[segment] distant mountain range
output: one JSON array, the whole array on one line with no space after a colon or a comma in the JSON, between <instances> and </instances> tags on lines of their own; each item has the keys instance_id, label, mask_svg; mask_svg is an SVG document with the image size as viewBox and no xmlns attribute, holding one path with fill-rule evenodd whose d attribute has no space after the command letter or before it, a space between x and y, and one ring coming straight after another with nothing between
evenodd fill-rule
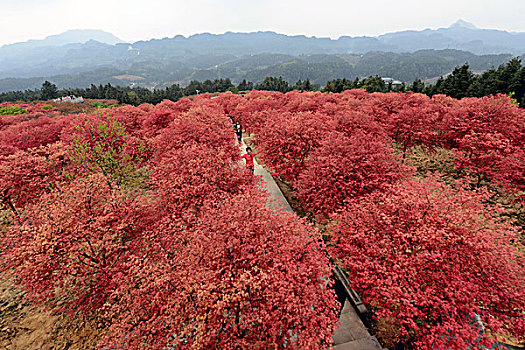
<instances>
[{"instance_id":1,"label":"distant mountain range","mask_svg":"<svg viewBox=\"0 0 525 350\"><path fill-rule=\"evenodd\" d=\"M4 45L0 47L1 51L6 50L6 52L24 49L30 49L38 47L51 46L60 46L70 44L84 43L93 40L110 45L114 45L118 43L125 43L123 41L112 34L101 30L83 30L77 29L75 30L69 30L61 34L49 36L41 40L36 40L32 39L25 42L21 42L17 43Z\"/></svg>"},{"instance_id":2,"label":"distant mountain range","mask_svg":"<svg viewBox=\"0 0 525 350\"><path fill-rule=\"evenodd\" d=\"M135 84L150 87L160 87L178 83L184 84L191 80L230 78L235 82L244 79L258 82L268 75L281 76L291 82L308 78L315 83L324 84L328 79L374 75L388 76L405 81L430 78L448 73L456 66L468 62L474 70L485 70L503 63L511 57L525 53L525 33L514 33L500 30L480 29L469 23L461 20L446 28L396 32L374 37L354 37L344 36L337 39L285 35L271 32L203 34L125 43L110 33L96 30L74 30L42 39L0 46L0 92L5 91L38 87L46 79L54 82L60 87L83 87L90 83Z\"/></svg>"}]
</instances>

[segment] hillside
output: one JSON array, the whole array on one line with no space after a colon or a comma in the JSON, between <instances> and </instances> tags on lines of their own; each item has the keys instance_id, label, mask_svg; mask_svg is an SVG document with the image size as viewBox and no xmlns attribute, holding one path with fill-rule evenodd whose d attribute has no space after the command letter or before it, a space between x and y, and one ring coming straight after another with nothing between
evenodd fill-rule
<instances>
[{"instance_id":1,"label":"hillside","mask_svg":"<svg viewBox=\"0 0 525 350\"><path fill-rule=\"evenodd\" d=\"M340 78L353 78L379 75L404 81L412 81L417 78L426 79L448 74L456 67L468 62L474 71L483 71L507 62L513 56L506 54L477 56L468 52L453 50L424 50L411 53L371 52L364 55L340 54L294 55L272 54L262 54L238 57L225 55L196 57L192 60L188 59L177 60L173 59L130 62L117 67L102 64L95 69L71 74L55 74L48 76L43 75L35 78L0 78L0 92L40 88L44 80L50 80L60 88L88 87L92 84L128 85L132 84L152 88L162 88L177 83L184 85L193 80L203 81L209 79L230 78L236 84L244 79L257 83L262 81L267 76L279 76L291 83L301 80L309 79L314 84L323 85L329 80ZM135 80L128 77L134 76Z\"/></svg>"},{"instance_id":2,"label":"hillside","mask_svg":"<svg viewBox=\"0 0 525 350\"><path fill-rule=\"evenodd\" d=\"M175 83L186 84L193 80L229 78L236 82L246 79L256 83L268 76L281 76L290 82L307 79L321 85L334 78L352 78L373 75L389 76L402 81L432 78L449 73L455 67L468 62L475 71L482 71L506 62L513 55L519 55L525 53L525 33L513 33L499 30L481 29L461 20L446 28L389 33L376 37L356 37L344 36L337 39L310 37L302 35L291 36L270 32L234 33L215 34L203 33L186 37L179 35L169 38L140 41L131 44L123 43L113 35L100 31L71 31L41 40L32 40L0 47L0 92L37 88L46 80L51 80L60 87L85 87L92 83L137 84L148 87L163 87ZM120 75L132 75L140 77L137 81L115 79Z\"/></svg>"}]
</instances>

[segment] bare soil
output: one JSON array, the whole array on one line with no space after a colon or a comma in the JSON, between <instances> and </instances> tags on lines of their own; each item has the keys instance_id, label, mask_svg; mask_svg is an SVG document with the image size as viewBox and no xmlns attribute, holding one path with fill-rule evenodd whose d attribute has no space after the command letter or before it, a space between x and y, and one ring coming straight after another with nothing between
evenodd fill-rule
<instances>
[{"instance_id":1,"label":"bare soil","mask_svg":"<svg viewBox=\"0 0 525 350\"><path fill-rule=\"evenodd\" d=\"M94 349L104 332L103 326L94 320L79 316L62 314L54 315L50 310L46 310L42 307L36 307L30 302L24 301L24 292L14 283L13 279L5 275L0 275L0 349L90 349Z\"/></svg>"}]
</instances>

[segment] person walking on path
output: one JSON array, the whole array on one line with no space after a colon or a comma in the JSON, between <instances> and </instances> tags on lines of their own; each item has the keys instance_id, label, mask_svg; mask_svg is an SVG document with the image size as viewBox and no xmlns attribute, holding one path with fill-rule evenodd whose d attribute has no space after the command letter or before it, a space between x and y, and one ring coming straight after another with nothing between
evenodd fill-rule
<instances>
[{"instance_id":1,"label":"person walking on path","mask_svg":"<svg viewBox=\"0 0 525 350\"><path fill-rule=\"evenodd\" d=\"M254 157L262 151L259 151L255 153L253 153L251 148L247 146L246 150L246 154L243 155L238 158L240 159L244 158L246 161L246 167L251 170L252 174L254 173Z\"/></svg>"},{"instance_id":2,"label":"person walking on path","mask_svg":"<svg viewBox=\"0 0 525 350\"><path fill-rule=\"evenodd\" d=\"M235 132L237 136L238 141L241 145L242 141L242 128L241 124L237 121L235 125L234 126Z\"/></svg>"}]
</instances>

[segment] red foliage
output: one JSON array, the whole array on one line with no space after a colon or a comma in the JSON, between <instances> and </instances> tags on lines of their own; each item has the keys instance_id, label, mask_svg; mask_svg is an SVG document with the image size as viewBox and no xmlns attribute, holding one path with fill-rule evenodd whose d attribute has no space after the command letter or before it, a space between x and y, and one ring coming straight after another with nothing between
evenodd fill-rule
<instances>
[{"instance_id":1,"label":"red foliage","mask_svg":"<svg viewBox=\"0 0 525 350\"><path fill-rule=\"evenodd\" d=\"M292 113L307 112L316 112L324 109L327 104L334 103L338 101L334 96L319 92L303 92L293 91L283 95L282 101L282 106L288 111Z\"/></svg>"},{"instance_id":2,"label":"red foliage","mask_svg":"<svg viewBox=\"0 0 525 350\"><path fill-rule=\"evenodd\" d=\"M296 180L301 171L305 168L308 157L313 150L317 148L330 128L328 116L316 113L306 112L296 114L286 113L277 113L269 117L260 132L256 135L257 144L263 151L262 159L282 177L288 181L292 182Z\"/></svg>"},{"instance_id":3,"label":"red foliage","mask_svg":"<svg viewBox=\"0 0 525 350\"><path fill-rule=\"evenodd\" d=\"M173 149L180 149L187 145L193 145L215 149L215 153L225 159L231 160L235 159L239 152L238 148L234 143L231 121L221 112L206 106L200 106L189 110L189 111L178 116L168 127L164 128L154 140L155 154L158 159L165 157L167 152Z\"/></svg>"},{"instance_id":4,"label":"red foliage","mask_svg":"<svg viewBox=\"0 0 525 350\"><path fill-rule=\"evenodd\" d=\"M403 107L395 113L391 114L381 121L390 137L396 141L402 146L403 154L411 147L417 145L424 145L428 147L437 146L440 139L443 114L443 106L428 103L428 97L417 94L410 94ZM420 97L415 101L409 101L414 99Z\"/></svg>"},{"instance_id":5,"label":"red foliage","mask_svg":"<svg viewBox=\"0 0 525 350\"><path fill-rule=\"evenodd\" d=\"M477 185L490 181L523 198L524 159L522 150L525 143L525 112L511 103L508 97L501 95L479 99L470 98L459 101L442 95L436 95L430 99L424 95L411 93L367 93L362 90L350 90L340 94L300 93L296 91L285 94L257 91L247 95L234 112L236 118L241 120L245 129L256 133L255 143L262 150L265 163L293 185L300 173L309 167L309 156L328 137L328 133L334 130L351 134L353 129L360 128L378 136L386 134L400 145L404 156L413 146L420 145L430 149L439 146L455 150L458 169L466 169L473 177Z\"/></svg>"},{"instance_id":6,"label":"red foliage","mask_svg":"<svg viewBox=\"0 0 525 350\"><path fill-rule=\"evenodd\" d=\"M259 182L235 162L239 153L227 113L242 123L245 130L256 133L253 140L264 162L292 184L305 207L324 217L347 206L336 218L332 236L336 246L333 251L350 268L352 284L378 312L400 327L403 339L414 339L415 346L440 348L440 341L459 349L478 335L466 317L478 313L491 331L501 331L504 327L519 338L523 327L523 264L512 243L514 230L492 219L493 214L480 203L487 197L429 180L397 182L408 168L400 165L388 143L393 139L406 150L415 145L454 149L458 166L482 180L489 180L516 194L524 190L525 112L511 105L506 97L456 100L442 96L427 97L410 93L370 94L358 89L338 94L254 91L242 97L228 93L212 98L204 96L135 107L125 107L72 116L18 116L0 117L0 196L17 216L0 239L1 267L11 269L30 296L56 306L59 292L67 293L64 306L70 310L105 309L113 332L101 346L119 347L184 348L327 348L335 319L333 297L321 280L329 274L329 263L318 240L320 234L287 214L277 214L265 207L267 198L257 187Z\"/></svg>"},{"instance_id":7,"label":"red foliage","mask_svg":"<svg viewBox=\"0 0 525 350\"><path fill-rule=\"evenodd\" d=\"M169 100L165 100L158 104L152 108L143 106L143 108L139 107L139 110L146 112L142 122L142 130L141 134L148 137L152 137L160 133L161 130L165 128L181 114L188 111L193 105L189 99L182 99L176 102L173 102Z\"/></svg>"},{"instance_id":8,"label":"red foliage","mask_svg":"<svg viewBox=\"0 0 525 350\"><path fill-rule=\"evenodd\" d=\"M62 130L69 122L67 117L62 116L52 117L42 117L35 119L28 120L15 124L9 126L0 131L0 155L7 155L15 153L18 150L26 150L33 147L41 146L57 142L60 138Z\"/></svg>"},{"instance_id":9,"label":"red foliage","mask_svg":"<svg viewBox=\"0 0 525 350\"><path fill-rule=\"evenodd\" d=\"M0 115L0 131L1 131L10 126L18 124L24 121L26 121L30 119L27 114L22 114L14 116L8 115Z\"/></svg>"},{"instance_id":10,"label":"red foliage","mask_svg":"<svg viewBox=\"0 0 525 350\"><path fill-rule=\"evenodd\" d=\"M457 166L468 170L474 174L478 187L483 179L493 181L511 192L523 191L525 187L523 180L525 175L524 168L525 160L523 151L525 143L525 111L512 104L506 96L496 96L480 99L461 99L459 106L448 113L445 119L446 126L444 140L446 146L454 149L457 157Z\"/></svg>"},{"instance_id":11,"label":"red foliage","mask_svg":"<svg viewBox=\"0 0 525 350\"><path fill-rule=\"evenodd\" d=\"M260 129L264 123L266 118L271 115L274 110L278 110L280 106L283 94L279 92L258 91L254 90L244 96L243 104L241 102L232 113L234 119L242 124L244 129L248 132L254 132L258 134Z\"/></svg>"},{"instance_id":12,"label":"red foliage","mask_svg":"<svg viewBox=\"0 0 525 350\"><path fill-rule=\"evenodd\" d=\"M323 284L323 278L330 274L329 263L321 247L318 234L291 215L281 215L265 207L267 196L257 188L257 180L236 162L239 150L235 145L230 120L212 99L196 98L194 102L186 100L175 103L166 101L156 106L127 107L68 118L60 135L67 148L30 147L48 142L49 138L23 146L28 149L0 159L5 197L17 207L23 208L0 241L1 264L4 269L12 269L29 296L53 307L61 305L65 310L87 312L105 308L114 332L107 343L164 348L169 344L182 349L192 344L197 347L265 347L316 348L329 345L336 318L334 293ZM29 124L25 120L6 129L27 127L28 134L33 134L50 120L42 119ZM154 149L150 158L147 147Z\"/></svg>"},{"instance_id":13,"label":"red foliage","mask_svg":"<svg viewBox=\"0 0 525 350\"><path fill-rule=\"evenodd\" d=\"M243 98L241 95L235 94L231 92L227 92L221 94L214 99L214 102L219 104L223 109L224 113L229 116L233 113L237 106L243 102Z\"/></svg>"},{"instance_id":14,"label":"red foliage","mask_svg":"<svg viewBox=\"0 0 525 350\"><path fill-rule=\"evenodd\" d=\"M309 158L307 167L300 173L297 183L297 195L302 201L306 209L325 217L332 212L343 207L348 200L378 190L383 190L400 179L403 173L408 173L409 169L400 165L393 152L387 145L382 137L372 134L367 134L355 128L353 133L347 136L342 133L333 132L327 136Z\"/></svg>"},{"instance_id":15,"label":"red foliage","mask_svg":"<svg viewBox=\"0 0 525 350\"><path fill-rule=\"evenodd\" d=\"M26 151L20 151L8 156L0 156L0 203L7 206L16 213L18 209L22 208L28 203L38 200L41 195L52 188L55 182L60 181L63 176L62 170L69 162L64 144L58 143L51 145L43 146Z\"/></svg>"},{"instance_id":16,"label":"red foliage","mask_svg":"<svg viewBox=\"0 0 525 350\"><path fill-rule=\"evenodd\" d=\"M161 202L161 206L177 217L185 216L189 220L193 219L195 211L198 211L206 200L212 200L220 201L233 195L244 191L254 186L253 177L246 174L238 164L232 164L232 158L222 150L218 150L207 145L190 144L179 148L175 148L163 153L161 158L157 158L155 169L151 176L152 183L157 189Z\"/></svg>"},{"instance_id":17,"label":"red foliage","mask_svg":"<svg viewBox=\"0 0 525 350\"><path fill-rule=\"evenodd\" d=\"M504 138L509 140L517 146L523 146L525 143L525 110L519 109L516 105L512 104L507 96L502 95L480 98L467 98L460 100L456 108L449 109L445 117L444 142L445 146L449 148L457 148L457 142L467 135L472 134L499 133Z\"/></svg>"},{"instance_id":18,"label":"red foliage","mask_svg":"<svg viewBox=\"0 0 525 350\"><path fill-rule=\"evenodd\" d=\"M155 110L147 114L147 118L143 124L143 131L147 137L151 137L159 133L162 129L167 127L172 121L176 119L177 114L171 110L165 109L161 110L156 108Z\"/></svg>"},{"instance_id":19,"label":"red foliage","mask_svg":"<svg viewBox=\"0 0 525 350\"><path fill-rule=\"evenodd\" d=\"M52 114L56 111L56 107L49 109L45 109L41 108L45 105L49 105L47 103L43 102L26 103L22 102L10 103L12 102L6 102L0 103L0 107L3 106L14 106L22 108L28 112L26 116L30 118L40 117L40 116Z\"/></svg>"},{"instance_id":20,"label":"red foliage","mask_svg":"<svg viewBox=\"0 0 525 350\"><path fill-rule=\"evenodd\" d=\"M150 207L144 197L132 197L114 186L110 186L106 178L100 175L92 175L85 178L80 178L73 182L58 185L56 190L42 196L40 201L27 207L22 218L14 225L10 227L0 246L2 251L1 264L3 270L16 267L16 275L29 295L41 302L55 306L58 299L63 301L63 309L74 311L93 311L103 305L108 295L119 282L117 277L122 274L123 266L133 251L138 238L143 230L150 225L148 212ZM57 299L60 294L66 297Z\"/></svg>"},{"instance_id":21,"label":"red foliage","mask_svg":"<svg viewBox=\"0 0 525 350\"><path fill-rule=\"evenodd\" d=\"M222 113L205 106L199 106L182 114L160 133L154 140L155 154L154 161L155 167L151 177L152 183L158 190L163 207L168 208L175 216L184 214L187 218L193 216L195 211L199 209L205 200L212 199L219 201L254 186L253 176L246 176L239 164L232 162L238 158L239 150L234 143L230 120Z\"/></svg>"},{"instance_id":22,"label":"red foliage","mask_svg":"<svg viewBox=\"0 0 525 350\"><path fill-rule=\"evenodd\" d=\"M144 254L129 262L127 268L130 272L113 294L114 301L108 305L108 313L116 316L111 328L112 333L100 347L164 349L171 346L179 349L258 349L265 348L316 349L329 347L336 318L334 293L325 286L324 278L330 274L327 257L322 253L317 234L291 214L276 213L264 206L264 199L247 193L229 197L219 202L206 201L192 226L169 218L149 233Z\"/></svg>"},{"instance_id":23,"label":"red foliage","mask_svg":"<svg viewBox=\"0 0 525 350\"><path fill-rule=\"evenodd\" d=\"M513 147L504 158L500 160L497 166L498 171L491 172L491 175L496 183L500 184L508 191L517 195L518 200L520 200L522 204L525 204L525 151L523 148Z\"/></svg>"},{"instance_id":24,"label":"red foliage","mask_svg":"<svg viewBox=\"0 0 525 350\"><path fill-rule=\"evenodd\" d=\"M349 270L353 288L361 292L364 301L376 308L376 317L384 317L400 327L401 340L414 340L416 347L426 349L467 349L479 335L479 330L473 321L474 313L479 314L486 328L494 332L508 332L524 341L525 317L525 283L523 255L515 238L516 231L509 225L497 221L494 214L483 205L484 196L464 189L459 185L455 190L430 178L424 181L409 181L395 186L384 192L375 192L349 204L345 211L335 216L336 224L331 233L336 246L333 251L342 259Z\"/></svg>"},{"instance_id":25,"label":"red foliage","mask_svg":"<svg viewBox=\"0 0 525 350\"><path fill-rule=\"evenodd\" d=\"M151 111L148 107L144 108L146 105L142 105L137 108L130 105L124 106L112 109L110 113L113 119L118 122L125 127L126 132L132 135L137 136L142 136L143 132L142 128Z\"/></svg>"}]
</instances>

